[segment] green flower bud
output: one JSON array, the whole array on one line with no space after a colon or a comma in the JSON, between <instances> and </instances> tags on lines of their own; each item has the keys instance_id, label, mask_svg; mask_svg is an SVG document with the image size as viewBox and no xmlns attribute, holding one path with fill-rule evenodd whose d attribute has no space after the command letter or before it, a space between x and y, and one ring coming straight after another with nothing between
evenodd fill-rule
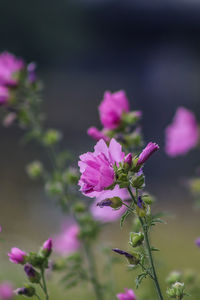
<instances>
[{"instance_id":1,"label":"green flower bud","mask_svg":"<svg viewBox=\"0 0 200 300\"><path fill-rule=\"evenodd\" d=\"M181 300L184 296L185 294L184 290L185 288L184 283L177 282L173 284L172 287L167 289L167 293L169 297L174 298Z\"/></svg>"},{"instance_id":2,"label":"green flower bud","mask_svg":"<svg viewBox=\"0 0 200 300\"><path fill-rule=\"evenodd\" d=\"M117 209L121 207L123 203L122 200L118 197L115 197L111 198L105 199L97 203L97 207L98 206L102 208L106 206L109 206L115 209Z\"/></svg>"},{"instance_id":3,"label":"green flower bud","mask_svg":"<svg viewBox=\"0 0 200 300\"><path fill-rule=\"evenodd\" d=\"M155 201L154 197L148 194L149 195L143 195L142 198L145 204L150 205L152 205Z\"/></svg>"},{"instance_id":4,"label":"green flower bud","mask_svg":"<svg viewBox=\"0 0 200 300\"><path fill-rule=\"evenodd\" d=\"M130 244L132 247L136 247L141 245L144 240L144 234L142 232L134 233L136 232L131 232L130 235Z\"/></svg>"},{"instance_id":5,"label":"green flower bud","mask_svg":"<svg viewBox=\"0 0 200 300\"><path fill-rule=\"evenodd\" d=\"M75 185L77 184L79 179L79 175L76 169L74 168L70 168L63 173L63 178L64 182L65 182L70 185Z\"/></svg>"},{"instance_id":6,"label":"green flower bud","mask_svg":"<svg viewBox=\"0 0 200 300\"><path fill-rule=\"evenodd\" d=\"M168 275L168 276L166 280L167 283L170 284L170 285L175 283L176 282L180 281L182 277L182 273L178 271L174 271L172 272Z\"/></svg>"},{"instance_id":7,"label":"green flower bud","mask_svg":"<svg viewBox=\"0 0 200 300\"><path fill-rule=\"evenodd\" d=\"M86 208L85 204L81 202L79 202L75 204L73 208L74 212L78 213L82 213L85 212Z\"/></svg>"},{"instance_id":8,"label":"green flower bud","mask_svg":"<svg viewBox=\"0 0 200 300\"><path fill-rule=\"evenodd\" d=\"M63 187L61 182L57 181L53 182L48 182L45 186L45 188L48 194L52 196L59 196L63 194Z\"/></svg>"},{"instance_id":9,"label":"green flower bud","mask_svg":"<svg viewBox=\"0 0 200 300\"><path fill-rule=\"evenodd\" d=\"M43 138L43 141L46 146L52 146L59 142L62 137L61 133L58 131L54 129L48 129Z\"/></svg>"},{"instance_id":10,"label":"green flower bud","mask_svg":"<svg viewBox=\"0 0 200 300\"><path fill-rule=\"evenodd\" d=\"M42 255L38 254L34 252L30 252L27 258L27 262L31 264L34 267L39 268L43 267L47 268L48 266L48 262L47 258Z\"/></svg>"},{"instance_id":11,"label":"green flower bud","mask_svg":"<svg viewBox=\"0 0 200 300\"><path fill-rule=\"evenodd\" d=\"M143 174L142 174L138 176L136 175L134 175L131 180L131 183L132 187L139 189L142 189L144 187L145 179Z\"/></svg>"},{"instance_id":12,"label":"green flower bud","mask_svg":"<svg viewBox=\"0 0 200 300\"><path fill-rule=\"evenodd\" d=\"M41 176L43 172L43 166L41 162L39 161L35 161L31 163L26 167L26 168L28 175L33 179L35 179Z\"/></svg>"}]
</instances>

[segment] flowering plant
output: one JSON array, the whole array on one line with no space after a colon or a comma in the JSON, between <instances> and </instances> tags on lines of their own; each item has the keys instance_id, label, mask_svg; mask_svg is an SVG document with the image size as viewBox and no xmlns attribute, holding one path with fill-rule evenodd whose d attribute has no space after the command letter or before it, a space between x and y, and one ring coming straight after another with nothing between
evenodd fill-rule
<instances>
[{"instance_id":1,"label":"flowering plant","mask_svg":"<svg viewBox=\"0 0 200 300\"><path fill-rule=\"evenodd\" d=\"M88 134L97 141L93 151L81 155L78 164L80 172L71 165L69 152L60 150L60 142L63 137L59 130L46 128L44 116L41 109L42 97L42 86L37 78L34 63L28 65L22 60L8 53L3 53L0 57L0 101L3 112L3 125L8 126L15 124L25 131L25 141L35 141L45 150L49 158L49 164L38 159L29 164L26 169L30 178L42 180L47 195L56 199L67 219L60 233L52 239L48 239L43 245L39 252L33 252L27 253L16 247L12 248L8 255L12 263L23 265L29 283L16 290L16 294L47 300L51 298L46 281L46 273L57 272L61 273L65 287L70 288L82 283L90 283L94 291L94 297L98 300L110 299L131 300L139 299L133 289L125 287L125 292L118 293L113 286L110 273L114 267L114 263L126 259L130 271L137 272L134 288L138 288L144 279L149 278L153 283L157 294L150 295L151 299L163 300L167 295L171 298L182 299L186 296L185 287L182 277L168 282L167 294L162 290L156 264L154 260L154 255L159 249L151 244L150 235L152 228L156 225L164 222L161 214L152 214L153 197L145 191L145 184L144 165L155 152L159 150L159 146L153 142L149 142L144 148L142 137L138 123L141 118L141 111L130 111L129 102L125 92L121 90L113 93L106 91L99 107L100 119L103 127L102 131L92 127L88 129ZM108 255L108 260L104 262L109 271L107 276L100 276L97 267L98 256L94 256L94 246L104 225L119 220L121 228L129 218L134 220L134 226L129 234L127 246L122 249L113 246L103 250L104 259ZM168 141L167 150L170 155L186 152L197 143L198 132L195 121L191 114L181 109L175 119L174 124L167 129ZM179 150L175 147L174 140L182 129L182 124L189 125L187 133L190 139L189 144L179 144ZM50 259L52 252L57 254L52 261Z\"/></svg>"}]
</instances>

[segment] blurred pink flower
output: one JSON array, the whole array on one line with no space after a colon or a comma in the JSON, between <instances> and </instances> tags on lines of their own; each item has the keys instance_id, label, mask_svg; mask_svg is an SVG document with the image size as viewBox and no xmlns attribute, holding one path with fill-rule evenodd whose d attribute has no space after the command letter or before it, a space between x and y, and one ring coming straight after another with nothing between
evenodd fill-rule
<instances>
[{"instance_id":1,"label":"blurred pink flower","mask_svg":"<svg viewBox=\"0 0 200 300\"><path fill-rule=\"evenodd\" d=\"M120 125L122 114L125 112L129 112L129 105L128 100L124 91L120 89L120 91L113 93L106 91L104 94L104 98L99 107L100 118L102 125L106 128L111 130L116 128Z\"/></svg>"},{"instance_id":2,"label":"blurred pink flower","mask_svg":"<svg viewBox=\"0 0 200 300\"><path fill-rule=\"evenodd\" d=\"M78 237L80 230L78 226L79 225L74 224L69 226L63 228L63 229L60 234L57 235L54 239L54 251L62 255L68 255L72 253L77 251L80 247L80 242L78 238Z\"/></svg>"},{"instance_id":3,"label":"blurred pink flower","mask_svg":"<svg viewBox=\"0 0 200 300\"><path fill-rule=\"evenodd\" d=\"M199 131L197 122L193 113L185 108L180 106L177 110L172 123L166 129L166 143L165 150L168 155L173 157L186 154L186 153L197 145L199 137Z\"/></svg>"},{"instance_id":4,"label":"blurred pink flower","mask_svg":"<svg viewBox=\"0 0 200 300\"><path fill-rule=\"evenodd\" d=\"M116 187L112 190L107 190L103 191L99 197L94 201L90 208L91 213L96 220L102 222L102 223L113 222L119 219L123 214L126 210L126 206L122 206L121 208L116 210L110 207L111 206L106 206L102 208L98 206L97 207L97 203L105 199L109 198L118 197L122 199L120 200L126 200L130 198L129 193L128 195L127 189L120 189L119 186L114 186Z\"/></svg>"},{"instance_id":5,"label":"blurred pink flower","mask_svg":"<svg viewBox=\"0 0 200 300\"><path fill-rule=\"evenodd\" d=\"M123 293L117 294L117 298L120 300L136 300L136 296L132 289L129 289L125 288L125 293Z\"/></svg>"},{"instance_id":6,"label":"blurred pink flower","mask_svg":"<svg viewBox=\"0 0 200 300\"><path fill-rule=\"evenodd\" d=\"M22 59L19 59L12 54L7 52L4 52L0 54L0 85L5 85L12 86L17 84L17 79L15 76L15 74L21 70L24 66L24 63Z\"/></svg>"},{"instance_id":7,"label":"blurred pink flower","mask_svg":"<svg viewBox=\"0 0 200 300\"><path fill-rule=\"evenodd\" d=\"M109 141L109 137L106 136L103 131L98 130L96 127L90 127L89 129L88 127L87 134L95 140L98 141L101 139L102 139L107 142Z\"/></svg>"},{"instance_id":8,"label":"blurred pink flower","mask_svg":"<svg viewBox=\"0 0 200 300\"><path fill-rule=\"evenodd\" d=\"M115 176L113 166L116 162L117 166L120 162L122 162L125 155L122 151L122 146L113 139L111 141L109 147L108 147L103 139L101 139L94 148L94 153L88 152L80 156L79 167L82 174L80 180L79 179L80 190L83 194L89 197L94 197L99 196L102 191L109 186L114 183L114 178Z\"/></svg>"},{"instance_id":9,"label":"blurred pink flower","mask_svg":"<svg viewBox=\"0 0 200 300\"><path fill-rule=\"evenodd\" d=\"M4 282L0 283L0 300L9 300L13 299L14 294L13 293L13 289L11 283L7 282Z\"/></svg>"},{"instance_id":10,"label":"blurred pink flower","mask_svg":"<svg viewBox=\"0 0 200 300\"><path fill-rule=\"evenodd\" d=\"M1 105L5 104L8 100L10 95L9 93L9 89L6 87L2 85L0 85L0 105Z\"/></svg>"}]
</instances>

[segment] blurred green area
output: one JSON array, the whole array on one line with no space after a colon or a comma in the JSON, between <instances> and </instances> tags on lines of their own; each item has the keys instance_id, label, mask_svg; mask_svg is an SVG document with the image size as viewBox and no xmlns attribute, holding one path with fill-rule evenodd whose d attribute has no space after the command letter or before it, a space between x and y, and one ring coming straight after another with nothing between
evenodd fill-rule
<instances>
[{"instance_id":1,"label":"blurred green area","mask_svg":"<svg viewBox=\"0 0 200 300\"><path fill-rule=\"evenodd\" d=\"M200 277L200 249L197 248L194 241L199 235L199 218L200 212L193 210L191 202L186 204L179 199L174 205L165 202L164 204L156 203L154 211L167 210L172 214L166 218L167 224L157 225L152 232L152 245L158 247L161 251L155 253L157 268L163 290L167 289L165 280L168 274L173 270L186 271L191 270L196 273L196 277L195 281L196 290L192 290L188 285L186 289L191 295L190 300L199 300L200 288L199 289ZM0 279L8 279L14 282L16 287L21 286L25 279L25 275L21 266L11 264L8 260L6 253L9 249L9 245L18 246L26 250L36 250L40 245L45 234L41 231L27 233L22 230L20 236L13 237L11 233L2 232L1 251L1 270ZM102 248L105 244L111 248L116 247L126 250L128 249L128 233L131 227L131 221L130 217L127 223L121 230L118 223L106 225L103 230L96 246L95 250L100 278L106 281L108 275L103 268L103 263L105 259L101 251ZM64 285L60 282L61 277L53 274L50 275L48 284L50 288L51 299L74 299L78 297L83 300L90 299L94 299L94 294L90 285L82 284L70 290L65 290ZM116 281L116 292L122 291L124 287L133 288L135 291L135 283L134 281L137 271L128 271L126 261L120 257L120 263L114 266L113 274ZM156 298L152 284L149 280L144 280L140 287L136 292L139 300L155 300ZM115 253L110 255L116 255Z\"/></svg>"}]
</instances>

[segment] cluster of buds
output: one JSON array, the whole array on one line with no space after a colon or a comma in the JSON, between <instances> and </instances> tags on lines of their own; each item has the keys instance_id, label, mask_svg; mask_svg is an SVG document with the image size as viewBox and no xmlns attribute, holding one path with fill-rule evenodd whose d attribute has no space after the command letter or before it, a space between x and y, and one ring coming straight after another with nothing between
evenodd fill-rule
<instances>
[{"instance_id":1,"label":"cluster of buds","mask_svg":"<svg viewBox=\"0 0 200 300\"><path fill-rule=\"evenodd\" d=\"M49 261L48 259L51 254L52 250L52 240L51 238L46 241L45 242L37 254L33 252L27 253L16 247L11 249L10 253L8 253L9 259L12 263L24 265L24 271L27 277L27 278L31 284L28 284L21 288L19 288L14 292L19 295L24 295L28 297L31 297L35 295L36 291L32 284L40 284L41 282L41 276L42 272L49 267Z\"/></svg>"},{"instance_id":2,"label":"cluster of buds","mask_svg":"<svg viewBox=\"0 0 200 300\"><path fill-rule=\"evenodd\" d=\"M175 282L171 287L167 289L167 294L170 298L174 298L180 300L182 300L185 295L188 295L185 292L185 287L184 283L179 282Z\"/></svg>"},{"instance_id":3,"label":"cluster of buds","mask_svg":"<svg viewBox=\"0 0 200 300\"><path fill-rule=\"evenodd\" d=\"M138 189L142 189L144 188L145 180L142 168L144 164L149 158L153 153L159 149L159 146L155 143L150 142L144 149L140 154L137 158L137 156L133 157L131 153L127 154L124 159L123 163L119 163L119 167L115 166L116 181L117 185L118 183L121 189L127 187L131 185L133 188Z\"/></svg>"}]
</instances>

